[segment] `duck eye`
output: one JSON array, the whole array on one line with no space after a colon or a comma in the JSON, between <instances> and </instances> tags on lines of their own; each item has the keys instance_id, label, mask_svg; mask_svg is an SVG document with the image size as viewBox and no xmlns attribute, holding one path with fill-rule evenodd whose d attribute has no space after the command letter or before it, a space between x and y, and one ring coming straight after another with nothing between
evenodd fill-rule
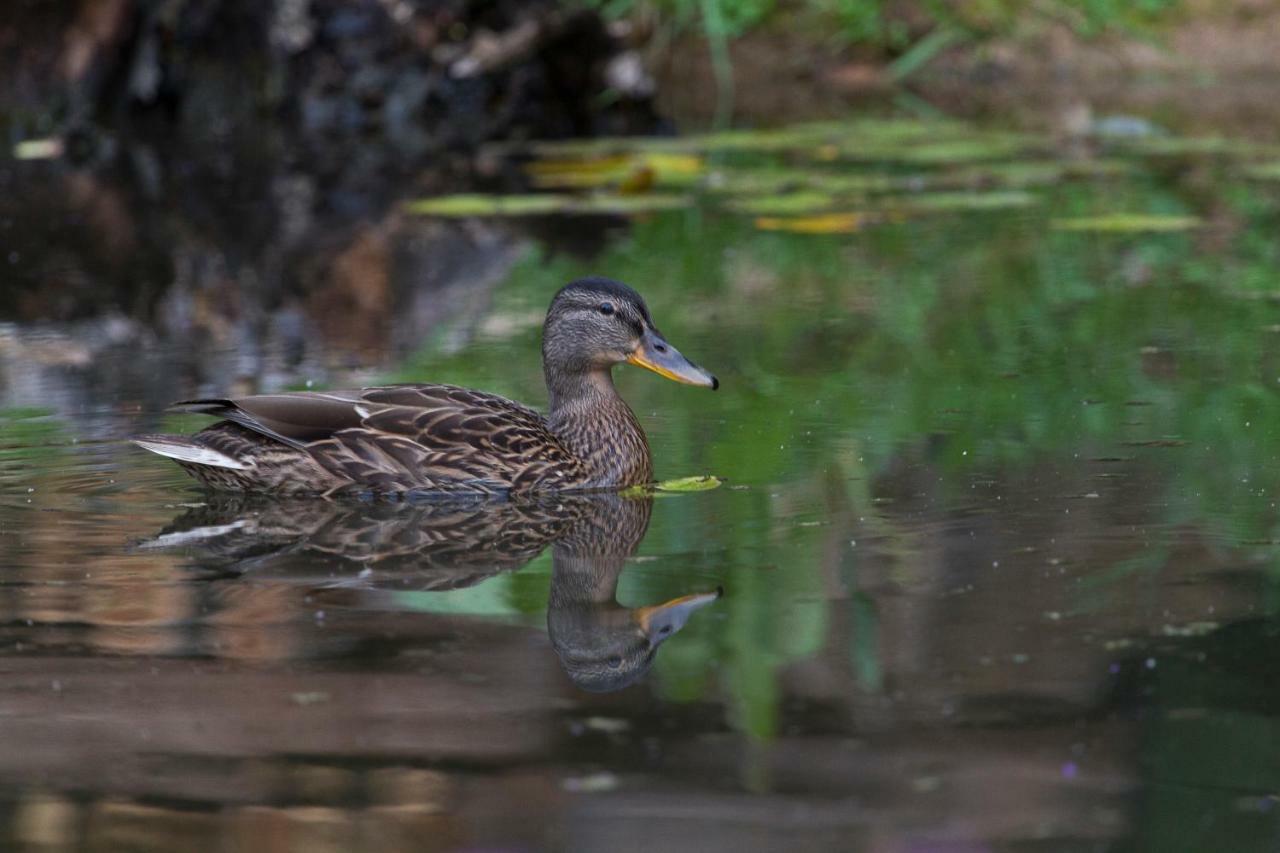
<instances>
[{"instance_id":1,"label":"duck eye","mask_svg":"<svg viewBox=\"0 0 1280 853\"><path fill-rule=\"evenodd\" d=\"M598 307L599 312L606 316L612 316L615 312L614 304L606 301L601 303Z\"/></svg>"},{"instance_id":2,"label":"duck eye","mask_svg":"<svg viewBox=\"0 0 1280 853\"><path fill-rule=\"evenodd\" d=\"M615 669L619 668L622 664L622 660L621 656L614 655L608 659L607 663L610 668Z\"/></svg>"}]
</instances>

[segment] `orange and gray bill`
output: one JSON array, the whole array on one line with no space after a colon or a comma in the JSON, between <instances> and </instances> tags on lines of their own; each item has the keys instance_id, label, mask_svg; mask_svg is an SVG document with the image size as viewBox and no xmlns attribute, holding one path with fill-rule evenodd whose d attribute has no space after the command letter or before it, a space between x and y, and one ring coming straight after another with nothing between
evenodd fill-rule
<instances>
[{"instance_id":1,"label":"orange and gray bill","mask_svg":"<svg viewBox=\"0 0 1280 853\"><path fill-rule=\"evenodd\" d=\"M715 376L690 361L673 346L668 343L652 328L645 331L640 344L627 360L628 362L648 369L666 378L682 383L715 389L719 388L719 383Z\"/></svg>"}]
</instances>

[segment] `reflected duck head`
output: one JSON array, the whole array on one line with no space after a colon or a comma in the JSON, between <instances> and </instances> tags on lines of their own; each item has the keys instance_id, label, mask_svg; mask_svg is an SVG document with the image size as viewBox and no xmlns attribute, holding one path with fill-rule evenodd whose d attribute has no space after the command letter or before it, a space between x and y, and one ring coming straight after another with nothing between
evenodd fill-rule
<instances>
[{"instance_id":1,"label":"reflected duck head","mask_svg":"<svg viewBox=\"0 0 1280 853\"><path fill-rule=\"evenodd\" d=\"M543 331L543 358L548 387L554 390L566 380L608 372L613 366L624 362L641 366L676 382L715 389L720 385L715 376L693 363L668 342L655 326L643 298L628 285L603 277L587 277L568 283L555 296L548 310Z\"/></svg>"},{"instance_id":2,"label":"reflected duck head","mask_svg":"<svg viewBox=\"0 0 1280 853\"><path fill-rule=\"evenodd\" d=\"M719 599L724 591L718 588L712 592L685 595L658 605L627 609L616 604L560 603L553 602L548 611L548 630L551 641L565 671L576 686L590 692L611 692L629 686L647 673L661 644L684 627L691 614Z\"/></svg>"}]
</instances>

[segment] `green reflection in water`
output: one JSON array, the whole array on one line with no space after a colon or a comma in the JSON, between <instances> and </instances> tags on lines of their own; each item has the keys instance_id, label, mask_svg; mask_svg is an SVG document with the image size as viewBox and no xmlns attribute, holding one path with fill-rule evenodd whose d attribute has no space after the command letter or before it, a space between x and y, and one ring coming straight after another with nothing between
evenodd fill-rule
<instances>
[{"instance_id":1,"label":"green reflection in water","mask_svg":"<svg viewBox=\"0 0 1280 853\"><path fill-rule=\"evenodd\" d=\"M403 378L445 376L537 402L543 395L537 361L538 311L565 280L606 271L643 291L660 327L684 352L717 372L726 387L718 396L700 395L620 370L620 383L651 431L659 477L712 473L753 489L732 511L733 519L777 515L768 493L831 476L859 507L872 506L866 481L884 475L903 451L928 438L943 497L962 498L972 475L1049 459L1069 468L1081 457L1141 457L1162 474L1151 499L1171 525L1194 520L1233 543L1276 539L1280 441L1280 305L1271 299L1280 265L1276 193L1222 163L1098 172L1077 165L1070 178L1037 170L1036 204L1015 210L942 211L911 222L871 224L854 234L821 235L758 231L751 220L709 206L645 217L593 263L530 253L498 297L497 314L513 320L478 346L449 357L428 346L403 372ZM819 530L800 528L787 535L730 522L713 514L724 498L690 501L686 519L659 512L643 551L702 554L702 565L719 560L731 575L722 624L696 619L657 664L663 690L672 700L703 698L720 666L742 729L765 740L777 731L778 669L821 648L835 607L851 611L851 664L868 691L883 688L873 606L866 598L830 602L818 570L824 541ZM1158 571L1163 561L1138 557L1096 577L1104 587L1136 572ZM662 586L661 576L643 575L646 598L679 592ZM1121 223L1110 229L1054 229L1063 221ZM1251 559L1274 563L1274 549L1265 543L1247 550ZM1063 607L1087 610L1096 587ZM753 161L758 170L785 166Z\"/></svg>"},{"instance_id":2,"label":"green reflection in water","mask_svg":"<svg viewBox=\"0 0 1280 853\"><path fill-rule=\"evenodd\" d=\"M32 407L9 407L0 409L0 478L17 480L31 476L33 465L38 465L40 469L54 468L65 455L68 438L63 424L47 409Z\"/></svg>"}]
</instances>

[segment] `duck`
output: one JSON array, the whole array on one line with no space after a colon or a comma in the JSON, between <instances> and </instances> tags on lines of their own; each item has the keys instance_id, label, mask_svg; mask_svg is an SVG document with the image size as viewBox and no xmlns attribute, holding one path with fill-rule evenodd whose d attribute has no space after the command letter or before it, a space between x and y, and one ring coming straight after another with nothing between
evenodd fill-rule
<instances>
[{"instance_id":1,"label":"duck","mask_svg":"<svg viewBox=\"0 0 1280 853\"><path fill-rule=\"evenodd\" d=\"M170 458L207 487L219 490L295 495L435 493L480 496L523 496L561 492L618 490L653 482L653 464L645 431L614 385L612 369L624 363L640 366L676 382L716 390L719 379L687 358L658 331L642 296L628 285L600 275L570 281L554 295L544 321L541 357L548 398L547 414L495 394L448 384L409 383L341 391L275 393L232 398L193 399L172 404L170 411L216 416L220 421L192 435L140 435L131 439L138 447Z\"/></svg>"}]
</instances>

